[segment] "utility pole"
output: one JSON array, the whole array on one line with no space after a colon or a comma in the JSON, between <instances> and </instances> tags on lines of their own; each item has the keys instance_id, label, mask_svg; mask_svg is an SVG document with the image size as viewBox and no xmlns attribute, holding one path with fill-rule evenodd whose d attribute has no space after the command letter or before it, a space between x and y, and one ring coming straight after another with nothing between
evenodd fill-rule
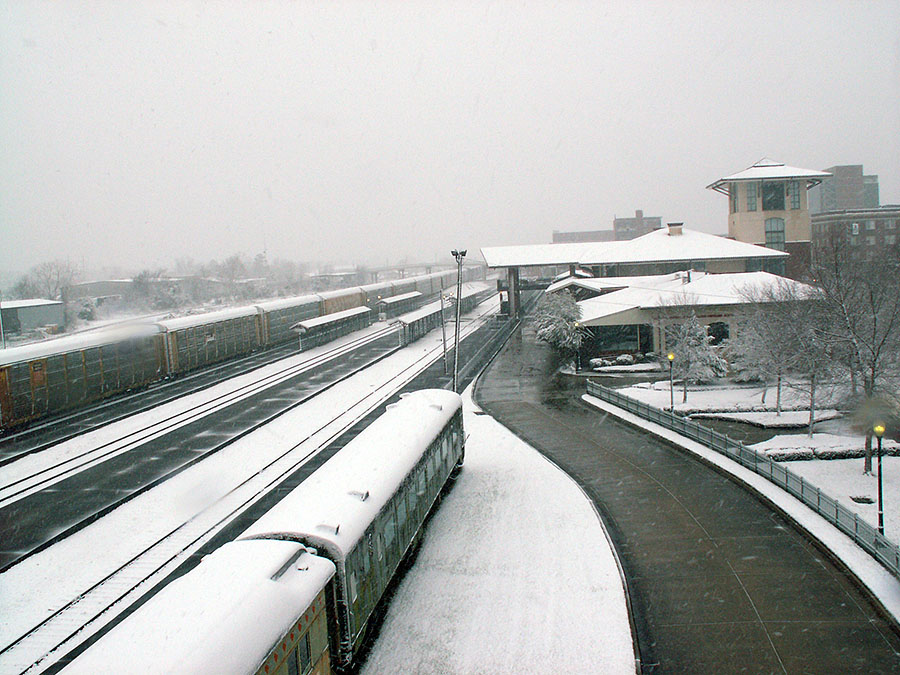
<instances>
[{"instance_id":1,"label":"utility pole","mask_svg":"<svg viewBox=\"0 0 900 675\"><path fill-rule=\"evenodd\" d=\"M443 278L440 281L440 300L441 322L442 333L443 355L444 376L448 374L447 350L447 345L444 312L444 293Z\"/></svg>"},{"instance_id":2,"label":"utility pole","mask_svg":"<svg viewBox=\"0 0 900 675\"><path fill-rule=\"evenodd\" d=\"M462 262L467 252L466 250L452 250L451 254L456 258L458 270L456 303L456 321L455 332L454 355L453 391L458 393L458 374L459 352L460 327L461 307L461 289L462 281L461 276Z\"/></svg>"}]
</instances>

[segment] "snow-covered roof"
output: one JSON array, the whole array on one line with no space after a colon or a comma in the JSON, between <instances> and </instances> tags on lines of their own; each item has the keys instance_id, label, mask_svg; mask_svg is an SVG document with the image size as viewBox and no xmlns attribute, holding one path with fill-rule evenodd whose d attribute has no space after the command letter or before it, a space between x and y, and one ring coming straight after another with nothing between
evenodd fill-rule
<instances>
[{"instance_id":1,"label":"snow-covered roof","mask_svg":"<svg viewBox=\"0 0 900 675\"><path fill-rule=\"evenodd\" d=\"M732 182L760 180L795 179L807 179L807 187L811 187L819 183L824 179L830 177L831 173L827 172L788 166L783 163L767 158L763 158L750 167L737 173L721 178L706 187L728 195L727 183Z\"/></svg>"},{"instance_id":2,"label":"snow-covered roof","mask_svg":"<svg viewBox=\"0 0 900 675\"><path fill-rule=\"evenodd\" d=\"M380 304L391 305L406 301L418 297L422 297L422 293L418 291L414 291L381 299L377 302Z\"/></svg>"},{"instance_id":3,"label":"snow-covered roof","mask_svg":"<svg viewBox=\"0 0 900 675\"><path fill-rule=\"evenodd\" d=\"M134 672L161 673L197 673L214 671L225 673L254 673L306 608L310 606L335 572L335 566L326 559L313 555L297 542L268 540L231 542L208 556L192 571L171 583L67 666L66 673L91 673L108 672L113 664L122 664L124 658Z\"/></svg>"},{"instance_id":4,"label":"snow-covered roof","mask_svg":"<svg viewBox=\"0 0 900 675\"><path fill-rule=\"evenodd\" d=\"M63 304L62 301L42 299L26 299L22 300L10 300L0 301L0 308L7 309L24 308L28 307L52 305L59 305Z\"/></svg>"},{"instance_id":5,"label":"snow-covered roof","mask_svg":"<svg viewBox=\"0 0 900 675\"><path fill-rule=\"evenodd\" d=\"M450 391L431 389L417 391L404 396L308 478L251 527L241 535L241 539L275 536L299 538L306 535L331 544L344 555L350 552L371 522L378 514L422 456L423 452L462 405L460 396Z\"/></svg>"},{"instance_id":6,"label":"snow-covered roof","mask_svg":"<svg viewBox=\"0 0 900 675\"><path fill-rule=\"evenodd\" d=\"M274 311L302 305L318 303L321 301L320 296L313 294L307 295L271 300L258 303L257 306L261 308L265 311Z\"/></svg>"},{"instance_id":7,"label":"snow-covered roof","mask_svg":"<svg viewBox=\"0 0 900 675\"><path fill-rule=\"evenodd\" d=\"M609 319L615 315L630 310L645 310L668 306L686 305L703 306L744 304L749 302L745 295L746 291L752 288L768 288L781 284L788 284L797 288L812 289L805 284L765 272L714 274L692 271L688 277L687 271L655 277L633 277L626 288L584 300L578 303L582 310L581 324L589 326L594 325L609 324ZM592 282L584 279L581 286Z\"/></svg>"},{"instance_id":8,"label":"snow-covered roof","mask_svg":"<svg viewBox=\"0 0 900 675\"><path fill-rule=\"evenodd\" d=\"M258 314L260 310L255 306L247 306L226 309L213 312L191 315L160 321L159 323L168 330L179 330L190 327L209 324Z\"/></svg>"},{"instance_id":9,"label":"snow-covered roof","mask_svg":"<svg viewBox=\"0 0 900 675\"><path fill-rule=\"evenodd\" d=\"M681 228L681 234L670 234L669 228L661 228L631 240L608 242L596 242L573 244L548 244L481 248L482 254L489 267L516 267L567 264L597 265L623 263L643 263L689 261L704 261L722 259L772 258L788 256L783 252L687 228Z\"/></svg>"},{"instance_id":10,"label":"snow-covered roof","mask_svg":"<svg viewBox=\"0 0 900 675\"><path fill-rule=\"evenodd\" d=\"M321 316L308 319L298 322L290 327L291 330L295 330L303 332L311 328L331 323L355 316L368 313L372 310L363 306L331 313Z\"/></svg>"},{"instance_id":11,"label":"snow-covered roof","mask_svg":"<svg viewBox=\"0 0 900 675\"><path fill-rule=\"evenodd\" d=\"M115 344L132 339L154 335L162 331L160 326L155 324L139 323L132 324L119 324L113 327L50 339L40 342L23 345L0 350L0 365L28 361L109 344Z\"/></svg>"}]
</instances>

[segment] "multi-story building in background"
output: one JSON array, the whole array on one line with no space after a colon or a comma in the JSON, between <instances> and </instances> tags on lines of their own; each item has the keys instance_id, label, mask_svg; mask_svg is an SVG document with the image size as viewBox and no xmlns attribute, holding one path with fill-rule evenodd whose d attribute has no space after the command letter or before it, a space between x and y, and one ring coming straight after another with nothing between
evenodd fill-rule
<instances>
[{"instance_id":1,"label":"multi-story building in background","mask_svg":"<svg viewBox=\"0 0 900 675\"><path fill-rule=\"evenodd\" d=\"M614 236L615 240L630 240L661 228L662 226L661 217L645 217L642 210L636 210L634 218L614 218L613 226Z\"/></svg>"},{"instance_id":2,"label":"multi-story building in background","mask_svg":"<svg viewBox=\"0 0 900 675\"><path fill-rule=\"evenodd\" d=\"M884 256L890 256L895 260L900 259L900 205L887 205L869 208L838 210L811 215L813 256L821 255L824 250L830 247L839 246L849 253L845 259L871 260Z\"/></svg>"},{"instance_id":3,"label":"multi-story building in background","mask_svg":"<svg viewBox=\"0 0 900 675\"><path fill-rule=\"evenodd\" d=\"M572 231L564 231L554 230L552 234L552 243L580 243L613 241L615 239L613 230Z\"/></svg>"},{"instance_id":4,"label":"multi-story building in background","mask_svg":"<svg viewBox=\"0 0 900 675\"><path fill-rule=\"evenodd\" d=\"M810 253L811 225L807 191L831 175L826 172L794 167L766 158L743 171L719 179L706 187L729 197L728 236L739 241L761 245L790 254L785 271L785 275L797 278L804 273L808 266Z\"/></svg>"},{"instance_id":5,"label":"multi-story building in background","mask_svg":"<svg viewBox=\"0 0 900 675\"><path fill-rule=\"evenodd\" d=\"M878 175L864 175L862 165L838 165L824 170L832 175L822 180L821 184L809 189L809 210L811 214L833 211L842 211L854 209L868 209L878 207L880 202Z\"/></svg>"}]
</instances>

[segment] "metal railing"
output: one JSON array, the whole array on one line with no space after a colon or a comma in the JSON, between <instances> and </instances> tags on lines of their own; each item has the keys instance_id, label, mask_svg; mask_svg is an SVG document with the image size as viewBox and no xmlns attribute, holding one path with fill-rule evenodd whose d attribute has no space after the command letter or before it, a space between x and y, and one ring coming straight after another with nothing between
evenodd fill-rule
<instances>
[{"instance_id":1,"label":"metal railing","mask_svg":"<svg viewBox=\"0 0 900 675\"><path fill-rule=\"evenodd\" d=\"M871 555L895 576L900 577L900 548L855 513L783 465L731 438L688 419L649 405L591 381L587 381L587 393L698 442L707 447L728 457L787 491L854 540L858 545Z\"/></svg>"}]
</instances>

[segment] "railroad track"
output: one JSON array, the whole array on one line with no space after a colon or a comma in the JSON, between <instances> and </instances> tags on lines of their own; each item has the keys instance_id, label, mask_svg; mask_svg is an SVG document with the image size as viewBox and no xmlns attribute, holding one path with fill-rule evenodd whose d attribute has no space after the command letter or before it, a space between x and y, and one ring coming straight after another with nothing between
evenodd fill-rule
<instances>
[{"instance_id":1,"label":"railroad track","mask_svg":"<svg viewBox=\"0 0 900 675\"><path fill-rule=\"evenodd\" d=\"M25 466L26 462L18 462L21 471L16 471L14 466L4 470L4 479L0 484L0 509L17 500L46 488L57 482L117 455L127 452L150 440L239 402L251 396L315 368L331 360L397 332L397 327L389 326L381 330L327 351L299 364L292 365L261 377L235 390L226 392L159 420L145 424L125 435L79 451L75 454L58 460L41 461L37 459L31 466Z\"/></svg>"},{"instance_id":2,"label":"railroad track","mask_svg":"<svg viewBox=\"0 0 900 675\"><path fill-rule=\"evenodd\" d=\"M0 650L0 673L39 673L53 666L63 657L96 634L149 591L231 522L266 496L287 478L360 420L384 403L397 391L441 357L442 347L434 347L374 388L357 397L341 412L314 429L229 490L223 497L147 546L139 553L48 616ZM480 321L472 321L463 327L461 333L464 338L479 327Z\"/></svg>"}]
</instances>

